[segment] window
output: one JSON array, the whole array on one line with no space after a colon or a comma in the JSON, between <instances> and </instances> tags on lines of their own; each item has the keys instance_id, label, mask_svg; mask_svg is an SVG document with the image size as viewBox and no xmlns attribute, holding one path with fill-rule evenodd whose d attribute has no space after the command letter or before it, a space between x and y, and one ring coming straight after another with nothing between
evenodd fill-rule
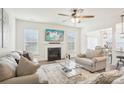
<instances>
[{"instance_id":1,"label":"window","mask_svg":"<svg viewBox=\"0 0 124 93\"><path fill-rule=\"evenodd\" d=\"M112 47L112 28L106 28L108 29L103 29L101 32L101 36L102 46L105 47L105 46L111 49Z\"/></svg>"},{"instance_id":2,"label":"window","mask_svg":"<svg viewBox=\"0 0 124 93\"><path fill-rule=\"evenodd\" d=\"M68 52L70 53L74 53L76 48L75 46L76 42L76 32L71 32L67 33L67 40Z\"/></svg>"},{"instance_id":3,"label":"window","mask_svg":"<svg viewBox=\"0 0 124 93\"><path fill-rule=\"evenodd\" d=\"M87 39L87 43L88 49L94 49L98 44L98 39L95 37L88 37Z\"/></svg>"},{"instance_id":4,"label":"window","mask_svg":"<svg viewBox=\"0 0 124 93\"><path fill-rule=\"evenodd\" d=\"M24 46L25 50L34 54L38 54L38 31L35 29L24 29Z\"/></svg>"}]
</instances>

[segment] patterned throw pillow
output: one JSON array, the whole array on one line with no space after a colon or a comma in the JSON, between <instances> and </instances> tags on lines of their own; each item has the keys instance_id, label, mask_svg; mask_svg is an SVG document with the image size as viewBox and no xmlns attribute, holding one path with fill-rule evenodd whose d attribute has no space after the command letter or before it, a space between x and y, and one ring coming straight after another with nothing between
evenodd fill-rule
<instances>
[{"instance_id":1,"label":"patterned throw pillow","mask_svg":"<svg viewBox=\"0 0 124 93\"><path fill-rule=\"evenodd\" d=\"M123 73L117 70L113 70L113 71L104 72L100 74L98 74L92 78L89 79L84 81L80 82L80 84L109 84L113 82L115 80L123 75Z\"/></svg>"},{"instance_id":2,"label":"patterned throw pillow","mask_svg":"<svg viewBox=\"0 0 124 93\"><path fill-rule=\"evenodd\" d=\"M116 70L112 70L114 71L104 72L97 76L97 77L93 82L93 83L98 84L108 84L112 83L112 81L118 78L123 75L120 71Z\"/></svg>"}]
</instances>

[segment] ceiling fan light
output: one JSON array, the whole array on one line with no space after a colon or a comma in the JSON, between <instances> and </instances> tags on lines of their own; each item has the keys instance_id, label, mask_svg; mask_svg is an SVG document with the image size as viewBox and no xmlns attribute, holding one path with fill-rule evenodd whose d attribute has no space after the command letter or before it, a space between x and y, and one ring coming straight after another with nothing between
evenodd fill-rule
<instances>
[{"instance_id":1,"label":"ceiling fan light","mask_svg":"<svg viewBox=\"0 0 124 93\"><path fill-rule=\"evenodd\" d=\"M71 19L72 23L79 23L80 22L79 18L73 18Z\"/></svg>"},{"instance_id":2,"label":"ceiling fan light","mask_svg":"<svg viewBox=\"0 0 124 93\"><path fill-rule=\"evenodd\" d=\"M79 23L80 22L79 18L75 18L76 23Z\"/></svg>"},{"instance_id":3,"label":"ceiling fan light","mask_svg":"<svg viewBox=\"0 0 124 93\"><path fill-rule=\"evenodd\" d=\"M71 18L72 23L75 23L75 18Z\"/></svg>"}]
</instances>

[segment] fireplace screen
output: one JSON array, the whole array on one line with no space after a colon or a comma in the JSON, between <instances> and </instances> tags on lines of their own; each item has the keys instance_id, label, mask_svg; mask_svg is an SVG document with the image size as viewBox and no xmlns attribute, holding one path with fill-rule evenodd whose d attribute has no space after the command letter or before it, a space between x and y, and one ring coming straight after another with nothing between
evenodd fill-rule
<instances>
[{"instance_id":1,"label":"fireplace screen","mask_svg":"<svg viewBox=\"0 0 124 93\"><path fill-rule=\"evenodd\" d=\"M48 61L60 60L61 58L61 48L48 48Z\"/></svg>"}]
</instances>

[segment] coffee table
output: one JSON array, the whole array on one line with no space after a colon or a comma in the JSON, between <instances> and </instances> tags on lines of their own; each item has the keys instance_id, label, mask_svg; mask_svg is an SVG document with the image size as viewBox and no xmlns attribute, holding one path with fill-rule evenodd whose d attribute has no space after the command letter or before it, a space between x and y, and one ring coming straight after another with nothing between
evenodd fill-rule
<instances>
[{"instance_id":1,"label":"coffee table","mask_svg":"<svg viewBox=\"0 0 124 93\"><path fill-rule=\"evenodd\" d=\"M66 73L63 71L63 67L65 67L65 61L63 60L60 61L62 62L58 61L57 62L57 63L48 64L44 65L40 65L42 66L39 68L37 73L39 74L41 78L38 78L42 80L40 81L44 80L47 80L49 84L74 84L85 79L85 78L84 74L81 73L85 71L83 69L79 67L79 69L77 65L75 66L74 67L72 71L68 73Z\"/></svg>"},{"instance_id":2,"label":"coffee table","mask_svg":"<svg viewBox=\"0 0 124 93\"><path fill-rule=\"evenodd\" d=\"M66 61L65 59L65 62L61 62L58 64L62 66L63 67L59 70L62 71L65 75L66 76L69 78L76 76L81 75L81 70L80 72L81 66L78 64L73 60L70 60Z\"/></svg>"}]
</instances>

